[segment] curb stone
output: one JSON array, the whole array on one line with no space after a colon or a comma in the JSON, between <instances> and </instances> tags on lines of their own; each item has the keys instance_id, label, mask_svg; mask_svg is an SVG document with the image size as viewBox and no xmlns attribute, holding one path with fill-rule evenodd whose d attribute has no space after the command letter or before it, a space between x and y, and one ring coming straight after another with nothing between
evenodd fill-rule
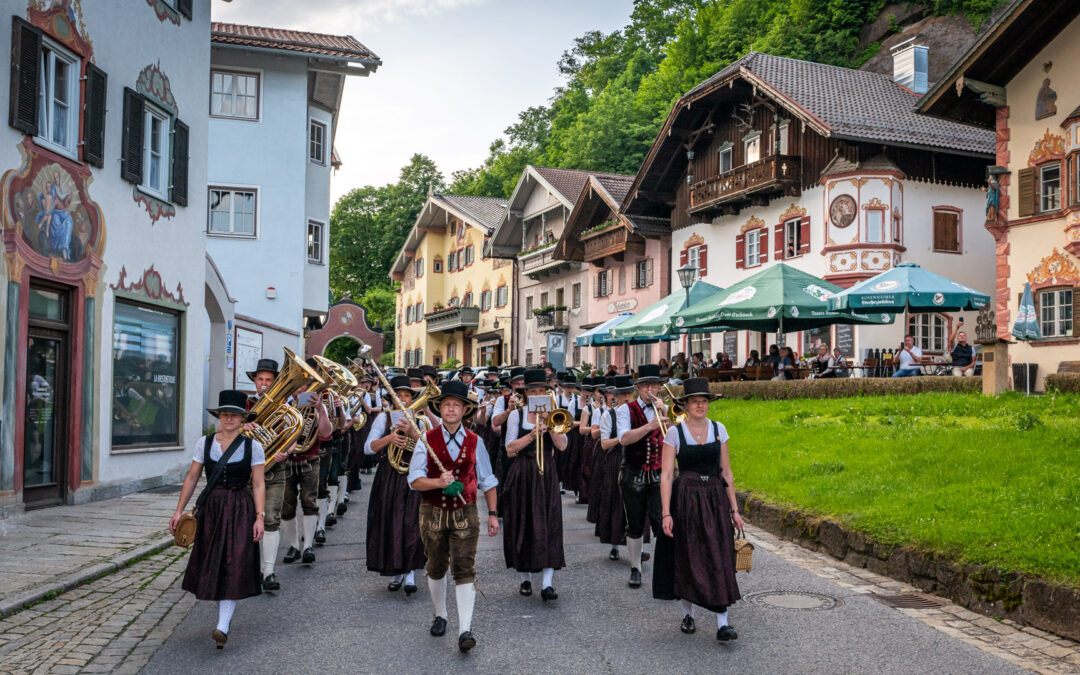
<instances>
[{"instance_id":1,"label":"curb stone","mask_svg":"<svg viewBox=\"0 0 1080 675\"><path fill-rule=\"evenodd\" d=\"M136 546L118 554L108 561L95 563L75 571L59 576L48 582L31 589L0 600L0 618L5 618L42 600L54 593L58 595L84 584L121 570L141 558L158 553L166 549L175 542L171 534L160 534L150 541Z\"/></svg>"}]
</instances>

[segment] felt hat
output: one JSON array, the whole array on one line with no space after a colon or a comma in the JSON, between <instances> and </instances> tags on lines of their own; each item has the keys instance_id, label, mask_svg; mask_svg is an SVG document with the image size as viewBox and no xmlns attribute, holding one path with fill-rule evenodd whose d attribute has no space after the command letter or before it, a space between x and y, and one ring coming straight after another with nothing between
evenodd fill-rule
<instances>
[{"instance_id":1,"label":"felt hat","mask_svg":"<svg viewBox=\"0 0 1080 675\"><path fill-rule=\"evenodd\" d=\"M573 374L569 372L565 371L560 374L560 385L566 388L575 389L579 389L580 386Z\"/></svg>"},{"instance_id":2,"label":"felt hat","mask_svg":"<svg viewBox=\"0 0 1080 675\"><path fill-rule=\"evenodd\" d=\"M637 376L633 384L657 383L661 382L660 369L659 365L653 364L643 364L638 367Z\"/></svg>"},{"instance_id":3,"label":"felt hat","mask_svg":"<svg viewBox=\"0 0 1080 675\"><path fill-rule=\"evenodd\" d=\"M448 398L456 398L462 401L465 406L465 412L463 417L467 419L473 415L477 408L477 402L470 397L470 392L467 385L459 381L452 380L442 385L440 394L429 399L429 409L437 416L441 417L440 406L441 402Z\"/></svg>"},{"instance_id":4,"label":"felt hat","mask_svg":"<svg viewBox=\"0 0 1080 675\"><path fill-rule=\"evenodd\" d=\"M233 413L241 415L245 421L249 421L255 417L254 413L248 411L246 407L248 400L248 395L243 392L235 390L222 390L219 394L217 408L208 408L207 411L216 418L222 413Z\"/></svg>"},{"instance_id":5,"label":"felt hat","mask_svg":"<svg viewBox=\"0 0 1080 675\"><path fill-rule=\"evenodd\" d=\"M618 375L613 378L614 380L611 390L616 394L623 394L633 392L635 389L635 383L631 375Z\"/></svg>"},{"instance_id":6,"label":"felt hat","mask_svg":"<svg viewBox=\"0 0 1080 675\"><path fill-rule=\"evenodd\" d=\"M401 390L407 390L413 393L417 392L411 385L411 378L407 376L402 376L394 376L390 381L390 386L395 392Z\"/></svg>"},{"instance_id":7,"label":"felt hat","mask_svg":"<svg viewBox=\"0 0 1080 675\"><path fill-rule=\"evenodd\" d=\"M685 405L686 401L693 396L705 396L710 402L720 398L720 395L710 392L707 378L694 377L696 378L689 378L683 381L683 395L675 397L675 401Z\"/></svg>"},{"instance_id":8,"label":"felt hat","mask_svg":"<svg viewBox=\"0 0 1080 675\"><path fill-rule=\"evenodd\" d=\"M604 376L606 377L597 378L603 381L603 386L602 388L605 392L610 393L614 391L616 376Z\"/></svg>"},{"instance_id":9,"label":"felt hat","mask_svg":"<svg viewBox=\"0 0 1080 675\"><path fill-rule=\"evenodd\" d=\"M429 364L425 364L420 367L420 369L425 376L438 377L438 369L434 366Z\"/></svg>"},{"instance_id":10,"label":"felt hat","mask_svg":"<svg viewBox=\"0 0 1080 675\"><path fill-rule=\"evenodd\" d=\"M424 374L423 370L420 368L409 368L405 371L408 378L415 380L423 380Z\"/></svg>"},{"instance_id":11,"label":"felt hat","mask_svg":"<svg viewBox=\"0 0 1080 675\"><path fill-rule=\"evenodd\" d=\"M542 387L548 389L550 388L547 381L546 375L543 369L529 369L523 374L524 380L523 385L525 389L538 387Z\"/></svg>"},{"instance_id":12,"label":"felt hat","mask_svg":"<svg viewBox=\"0 0 1080 675\"><path fill-rule=\"evenodd\" d=\"M279 365L277 361L273 359L266 358L258 360L256 368L254 370L245 372L250 380L254 380L257 373L264 371L272 373L276 377L279 372Z\"/></svg>"},{"instance_id":13,"label":"felt hat","mask_svg":"<svg viewBox=\"0 0 1080 675\"><path fill-rule=\"evenodd\" d=\"M526 368L522 367L513 367L510 372L510 381L512 384L514 380L522 379L526 372Z\"/></svg>"},{"instance_id":14,"label":"felt hat","mask_svg":"<svg viewBox=\"0 0 1080 675\"><path fill-rule=\"evenodd\" d=\"M470 368L465 366L459 367L458 374L459 378L467 375L474 379L476 373Z\"/></svg>"}]
</instances>

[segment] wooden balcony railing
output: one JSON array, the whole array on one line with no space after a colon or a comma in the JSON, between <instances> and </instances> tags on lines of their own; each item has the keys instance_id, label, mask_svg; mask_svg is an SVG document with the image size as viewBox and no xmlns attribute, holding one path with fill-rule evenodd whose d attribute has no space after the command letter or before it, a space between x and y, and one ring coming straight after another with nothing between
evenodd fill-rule
<instances>
[{"instance_id":1,"label":"wooden balcony railing","mask_svg":"<svg viewBox=\"0 0 1080 675\"><path fill-rule=\"evenodd\" d=\"M773 155L696 183L690 186L690 213L727 203L743 200L756 193L781 192L789 196L798 196L801 191L801 164L799 156Z\"/></svg>"}]
</instances>

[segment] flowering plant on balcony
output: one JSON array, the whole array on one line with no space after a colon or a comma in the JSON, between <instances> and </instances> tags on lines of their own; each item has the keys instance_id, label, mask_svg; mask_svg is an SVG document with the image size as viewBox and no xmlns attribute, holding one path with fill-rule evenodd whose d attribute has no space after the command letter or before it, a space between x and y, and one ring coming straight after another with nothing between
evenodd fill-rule
<instances>
[{"instance_id":1,"label":"flowering plant on balcony","mask_svg":"<svg viewBox=\"0 0 1080 675\"><path fill-rule=\"evenodd\" d=\"M539 244L528 249L520 252L517 255L519 258L544 249L549 248L553 246L557 243L557 240L552 240L552 241L544 243Z\"/></svg>"},{"instance_id":2,"label":"flowering plant on balcony","mask_svg":"<svg viewBox=\"0 0 1080 675\"><path fill-rule=\"evenodd\" d=\"M618 224L619 220L610 220L599 224L582 232L581 236L583 237L594 233L602 231L611 227Z\"/></svg>"},{"instance_id":3,"label":"flowering plant on balcony","mask_svg":"<svg viewBox=\"0 0 1080 675\"><path fill-rule=\"evenodd\" d=\"M533 314L537 316L547 315L551 314L556 311L563 311L568 308L564 305L548 305L541 308L537 308L533 310Z\"/></svg>"}]
</instances>

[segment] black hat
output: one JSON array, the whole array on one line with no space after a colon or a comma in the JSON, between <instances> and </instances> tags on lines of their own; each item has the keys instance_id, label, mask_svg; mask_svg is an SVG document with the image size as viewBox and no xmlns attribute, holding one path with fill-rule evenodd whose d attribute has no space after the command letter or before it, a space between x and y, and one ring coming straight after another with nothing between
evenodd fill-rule
<instances>
[{"instance_id":1,"label":"black hat","mask_svg":"<svg viewBox=\"0 0 1080 675\"><path fill-rule=\"evenodd\" d=\"M462 366L459 370L459 378L467 374L471 377L475 377L474 371L470 368L466 366Z\"/></svg>"},{"instance_id":2,"label":"black hat","mask_svg":"<svg viewBox=\"0 0 1080 675\"><path fill-rule=\"evenodd\" d=\"M438 377L438 370L433 365L425 364L420 367L420 369L425 376L429 376Z\"/></svg>"},{"instance_id":3,"label":"black hat","mask_svg":"<svg viewBox=\"0 0 1080 675\"><path fill-rule=\"evenodd\" d=\"M606 376L601 378L597 378L602 380L604 384L603 389L607 392L613 392L615 383L616 376Z\"/></svg>"},{"instance_id":4,"label":"black hat","mask_svg":"<svg viewBox=\"0 0 1080 675\"><path fill-rule=\"evenodd\" d=\"M449 381L442 385L440 394L429 399L429 409L437 416L442 416L439 407L442 401L448 398L456 398L462 401L465 406L464 418L470 418L478 407L476 401L470 398L468 386L459 381Z\"/></svg>"},{"instance_id":5,"label":"black hat","mask_svg":"<svg viewBox=\"0 0 1080 675\"><path fill-rule=\"evenodd\" d=\"M423 370L420 368L408 368L406 371L406 375L411 379L419 380L423 380L424 374Z\"/></svg>"},{"instance_id":6,"label":"black hat","mask_svg":"<svg viewBox=\"0 0 1080 675\"><path fill-rule=\"evenodd\" d=\"M245 408L248 401L248 395L243 392L235 390L222 390L219 394L217 408L208 408L207 411L216 418L222 413L234 413L242 415L247 422L254 418L255 414L250 412Z\"/></svg>"},{"instance_id":7,"label":"black hat","mask_svg":"<svg viewBox=\"0 0 1080 675\"><path fill-rule=\"evenodd\" d=\"M629 393L633 391L635 383L630 375L618 375L613 378L612 391L617 394Z\"/></svg>"},{"instance_id":8,"label":"black hat","mask_svg":"<svg viewBox=\"0 0 1080 675\"><path fill-rule=\"evenodd\" d=\"M513 367L510 372L510 380L511 382L516 379L520 379L524 376L526 372L526 368L522 367Z\"/></svg>"},{"instance_id":9,"label":"black hat","mask_svg":"<svg viewBox=\"0 0 1080 675\"><path fill-rule=\"evenodd\" d=\"M568 372L559 372L560 380L560 384L565 388L580 388L578 383L572 373Z\"/></svg>"},{"instance_id":10,"label":"black hat","mask_svg":"<svg viewBox=\"0 0 1080 675\"><path fill-rule=\"evenodd\" d=\"M546 374L543 369L531 369L524 372L524 388L528 389L529 388L540 387L549 388L547 382Z\"/></svg>"},{"instance_id":11,"label":"black hat","mask_svg":"<svg viewBox=\"0 0 1080 675\"><path fill-rule=\"evenodd\" d=\"M271 373L276 377L279 372L279 365L277 361L272 359L259 359L256 368L252 371L247 371L247 375L249 379L254 380L257 373L261 371L266 371Z\"/></svg>"},{"instance_id":12,"label":"black hat","mask_svg":"<svg viewBox=\"0 0 1080 675\"><path fill-rule=\"evenodd\" d=\"M500 371L499 366L488 366L486 370L486 375L498 375Z\"/></svg>"},{"instance_id":13,"label":"black hat","mask_svg":"<svg viewBox=\"0 0 1080 675\"><path fill-rule=\"evenodd\" d=\"M579 384L580 388L584 391L591 391L595 388L594 382L594 378L590 377L584 377Z\"/></svg>"},{"instance_id":14,"label":"black hat","mask_svg":"<svg viewBox=\"0 0 1080 675\"><path fill-rule=\"evenodd\" d=\"M408 390L411 392L415 393L415 389L411 385L411 379L407 376L396 376L390 379L390 386L395 392L399 390Z\"/></svg>"},{"instance_id":15,"label":"black hat","mask_svg":"<svg viewBox=\"0 0 1080 675\"><path fill-rule=\"evenodd\" d=\"M500 389L511 389L509 378L499 378L499 385Z\"/></svg>"},{"instance_id":16,"label":"black hat","mask_svg":"<svg viewBox=\"0 0 1080 675\"><path fill-rule=\"evenodd\" d=\"M659 365L653 364L643 364L638 367L637 377L634 381L634 385L648 383L657 383L661 382L660 369Z\"/></svg>"},{"instance_id":17,"label":"black hat","mask_svg":"<svg viewBox=\"0 0 1080 675\"><path fill-rule=\"evenodd\" d=\"M710 392L708 380L706 378L696 377L694 378L689 378L683 381L683 395L674 398L676 401L684 405L691 396L704 396L711 402L721 397L717 394Z\"/></svg>"}]
</instances>

